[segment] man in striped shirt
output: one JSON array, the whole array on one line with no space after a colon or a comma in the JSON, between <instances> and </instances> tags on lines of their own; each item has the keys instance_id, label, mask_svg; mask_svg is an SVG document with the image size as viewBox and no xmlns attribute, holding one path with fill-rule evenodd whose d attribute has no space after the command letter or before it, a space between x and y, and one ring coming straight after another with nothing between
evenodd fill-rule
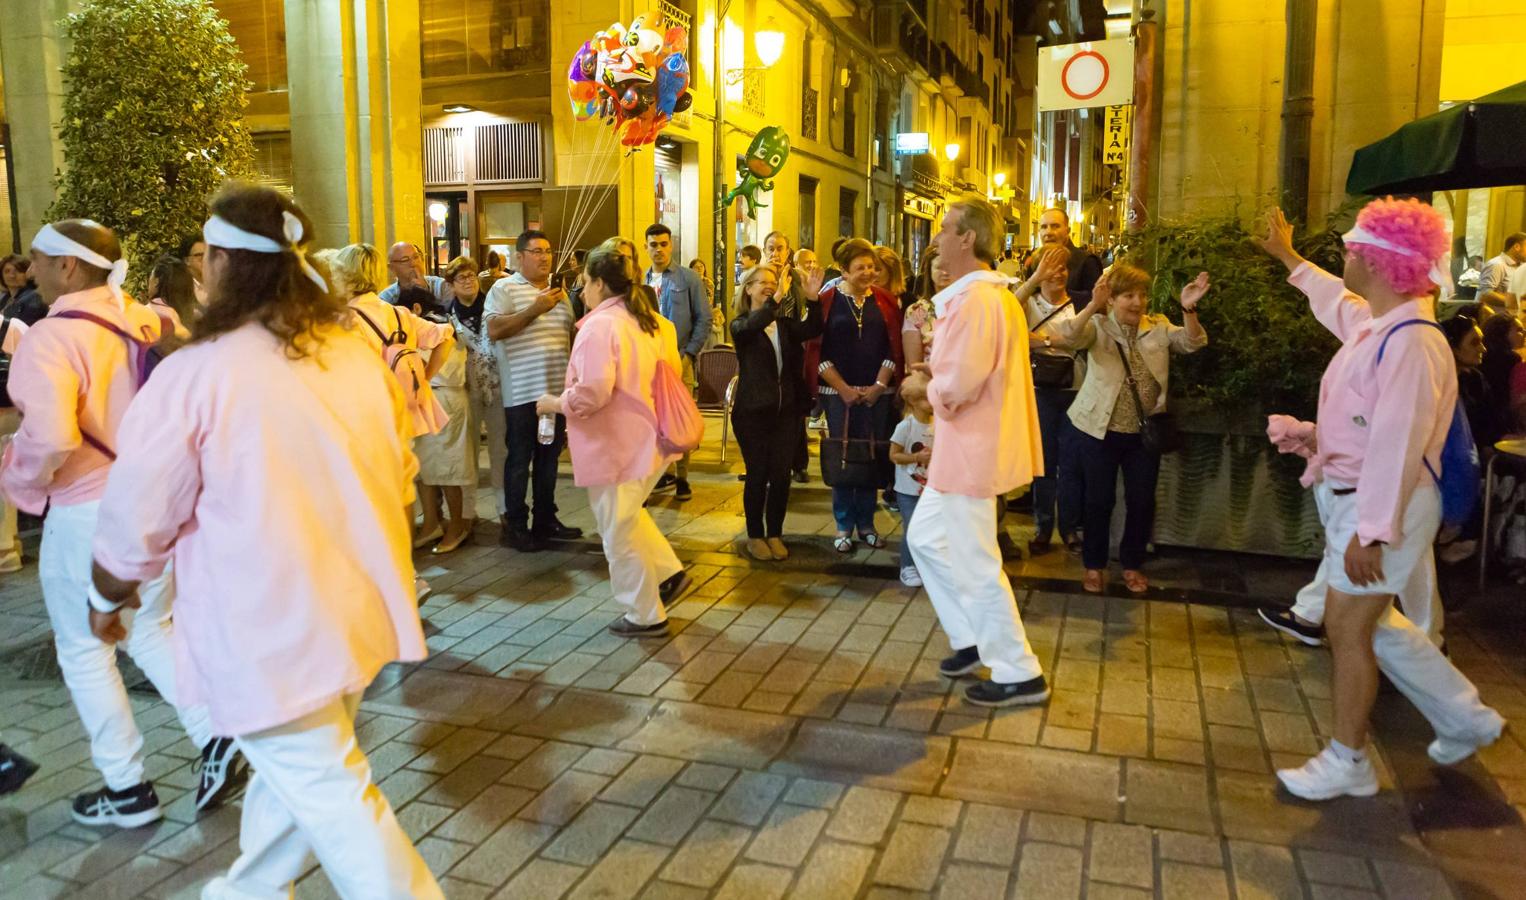
<instances>
[{"instance_id":1,"label":"man in striped shirt","mask_svg":"<svg viewBox=\"0 0 1526 900\"><path fill-rule=\"evenodd\" d=\"M484 306L485 321L498 363L506 418L505 507L502 543L524 553L540 549L551 539L566 540L580 538L582 531L562 524L556 516L555 492L559 457L566 441L564 417L556 415L554 438L548 445L538 442L536 400L543 395L563 392L574 327L574 314L565 292L551 284L552 246L545 233L530 229L519 236L515 244L520 263L518 272L494 283ZM533 528L525 496L532 483L533 466Z\"/></svg>"}]
</instances>

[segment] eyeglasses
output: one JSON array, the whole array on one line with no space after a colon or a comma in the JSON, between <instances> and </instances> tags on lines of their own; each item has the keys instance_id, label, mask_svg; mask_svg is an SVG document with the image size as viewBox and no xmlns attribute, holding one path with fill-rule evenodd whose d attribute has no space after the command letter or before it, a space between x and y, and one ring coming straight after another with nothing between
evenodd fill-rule
<instances>
[{"instance_id":1,"label":"eyeglasses","mask_svg":"<svg viewBox=\"0 0 1526 900\"><path fill-rule=\"evenodd\" d=\"M480 279L478 275L471 273L467 273L456 276L453 280L454 283L463 284L476 282Z\"/></svg>"},{"instance_id":2,"label":"eyeglasses","mask_svg":"<svg viewBox=\"0 0 1526 900\"><path fill-rule=\"evenodd\" d=\"M549 256L552 252L551 248L532 248L522 251L520 251L522 255L545 256Z\"/></svg>"}]
</instances>

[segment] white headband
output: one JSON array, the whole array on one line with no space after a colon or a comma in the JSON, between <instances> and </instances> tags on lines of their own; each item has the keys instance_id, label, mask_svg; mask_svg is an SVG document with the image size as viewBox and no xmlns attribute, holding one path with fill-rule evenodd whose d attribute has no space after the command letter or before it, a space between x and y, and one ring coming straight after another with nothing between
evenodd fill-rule
<instances>
[{"instance_id":1,"label":"white headband","mask_svg":"<svg viewBox=\"0 0 1526 900\"><path fill-rule=\"evenodd\" d=\"M305 233L300 219L288 211L283 211L283 236L288 240L285 245L265 236L246 231L215 215L209 218L203 228L203 240L207 245L227 249L238 249L261 253L280 253L289 250L294 253L304 274L323 291L327 292L329 287L323 276L312 267L298 243Z\"/></svg>"},{"instance_id":2,"label":"white headband","mask_svg":"<svg viewBox=\"0 0 1526 900\"><path fill-rule=\"evenodd\" d=\"M1429 276L1433 283L1451 291L1452 285L1449 269L1449 254L1444 254L1438 259L1428 259L1425 254L1410 248L1402 246L1374 234L1358 224L1341 236L1345 244L1358 244L1372 246L1407 257L1432 262Z\"/></svg>"},{"instance_id":3,"label":"white headband","mask_svg":"<svg viewBox=\"0 0 1526 900\"><path fill-rule=\"evenodd\" d=\"M128 263L125 257L112 261L66 236L54 228L52 224L45 224L38 231L31 243L32 249L52 257L72 256L88 264L108 271L107 285L120 302L125 303L122 286L125 282L128 270Z\"/></svg>"}]
</instances>

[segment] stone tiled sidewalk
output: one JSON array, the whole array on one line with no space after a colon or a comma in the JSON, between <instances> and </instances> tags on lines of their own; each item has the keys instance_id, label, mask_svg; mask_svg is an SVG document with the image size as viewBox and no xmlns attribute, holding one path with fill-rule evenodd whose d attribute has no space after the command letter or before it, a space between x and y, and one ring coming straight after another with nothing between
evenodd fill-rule
<instances>
[{"instance_id":1,"label":"stone tiled sidewalk","mask_svg":"<svg viewBox=\"0 0 1526 900\"><path fill-rule=\"evenodd\" d=\"M595 544L524 556L483 542L424 569L436 591L423 607L433 656L421 666L388 670L363 703L359 733L381 785L451 898L838 898L1219 898L1526 896L1526 750L1513 734L1457 770L1439 773L1425 762L1425 726L1396 696L1380 700L1378 746L1385 791L1375 798L1311 806L1276 793L1271 770L1314 751L1329 729L1328 654L1282 641L1246 610L1019 589L1025 623L1056 689L1047 708L990 712L963 704L934 668L948 647L924 595L894 582L891 554L844 562L806 545L785 568L752 566L733 553L740 484L713 473L684 508L658 511L699 584L672 610L669 640L625 641L602 630L616 614ZM194 817L190 747L162 702L135 694L167 820L155 828L101 834L70 823L66 798L97 780L67 693L56 681L0 680L0 734L46 767L22 792L0 803L0 896L19 897L189 897L237 855L237 807ZM1526 667L1518 631L1471 629L1456 619L1448 631L1452 653L1506 716L1526 716ZM17 648L47 635L32 570L0 583L0 648ZM824 492L803 493L790 530L821 531ZM579 492L565 489L564 519L589 525ZM332 893L316 868L297 888L303 898Z\"/></svg>"}]
</instances>

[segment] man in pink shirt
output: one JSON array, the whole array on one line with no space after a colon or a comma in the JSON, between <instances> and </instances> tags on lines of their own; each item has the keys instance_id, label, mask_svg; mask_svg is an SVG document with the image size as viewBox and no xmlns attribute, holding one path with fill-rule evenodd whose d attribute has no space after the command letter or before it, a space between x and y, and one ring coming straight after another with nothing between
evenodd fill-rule
<instances>
[{"instance_id":1,"label":"man in pink shirt","mask_svg":"<svg viewBox=\"0 0 1526 900\"><path fill-rule=\"evenodd\" d=\"M1043 703L1050 695L1041 665L1025 638L1011 585L1002 567L995 528L997 498L1043 473L1043 455L1029 360L1028 333L1020 304L1007 288L1009 279L993 271L1004 229L999 213L983 199L972 197L951 204L932 243L953 283L932 298L937 314L931 358L908 378L909 390L924 388L934 411L935 448L923 493L909 527L908 539L928 594L955 653L941 662L940 673L953 679L976 671L983 663L991 669L991 680L975 683L964 692L968 703L993 707Z\"/></svg>"},{"instance_id":2,"label":"man in pink shirt","mask_svg":"<svg viewBox=\"0 0 1526 900\"><path fill-rule=\"evenodd\" d=\"M1366 753L1370 711L1376 695L1379 665L1430 720L1438 735L1427 750L1437 764L1454 765L1498 738L1505 720L1480 702L1477 690L1415 626L1392 608L1393 597L1411 583L1417 567L1433 568L1432 545L1440 524L1440 457L1458 399L1455 369L1448 343L1435 324L1431 297L1450 241L1444 216L1417 200L1369 202L1346 235L1344 282L1300 257L1291 245L1292 230L1279 210L1269 216L1269 236L1261 245L1291 271L1289 281L1309 296L1313 315L1343 343L1322 376L1311 473L1326 538L1324 567L1329 583L1325 622L1334 660L1332 742L1302 767L1278 770L1278 779L1293 795L1312 800L1374 795L1379 789L1376 772Z\"/></svg>"},{"instance_id":3,"label":"man in pink shirt","mask_svg":"<svg viewBox=\"0 0 1526 900\"><path fill-rule=\"evenodd\" d=\"M115 649L91 634L84 612L90 585L90 547L119 424L138 388L133 356L139 343L158 339L160 320L148 307L126 301L119 288L127 271L119 243L112 231L89 220L66 220L42 227L32 242L32 273L49 310L16 349L9 375L9 392L23 420L0 465L0 488L17 507L35 515L46 513L39 564L39 577L54 634L60 668L90 741L93 761L104 777L106 787L75 798L72 816L82 824L135 827L158 820L162 814L156 793L144 774L143 742L116 666ZM143 586L142 608L122 621L121 641L164 698L176 707L186 732L203 753L198 809L219 803L242 775L232 740L214 737L206 708L178 700L170 615L175 579L168 573Z\"/></svg>"},{"instance_id":4,"label":"man in pink shirt","mask_svg":"<svg viewBox=\"0 0 1526 900\"><path fill-rule=\"evenodd\" d=\"M362 692L386 663L423 660L426 650L412 591L413 567L406 509L418 463L410 449L413 428L400 386L347 308L305 259L302 239L310 225L287 196L264 186L233 184L214 197L204 230L209 303L198 320L196 340L163 361L122 422L119 459L106 488L94 544L92 628L109 639L138 587L173 561L181 589L175 638L181 687L206 705L218 730L234 736L256 771L244 802L238 860L201 893L208 900L286 897L315 854L339 897L361 900L431 900L443 894L376 784L353 727Z\"/></svg>"}]
</instances>

